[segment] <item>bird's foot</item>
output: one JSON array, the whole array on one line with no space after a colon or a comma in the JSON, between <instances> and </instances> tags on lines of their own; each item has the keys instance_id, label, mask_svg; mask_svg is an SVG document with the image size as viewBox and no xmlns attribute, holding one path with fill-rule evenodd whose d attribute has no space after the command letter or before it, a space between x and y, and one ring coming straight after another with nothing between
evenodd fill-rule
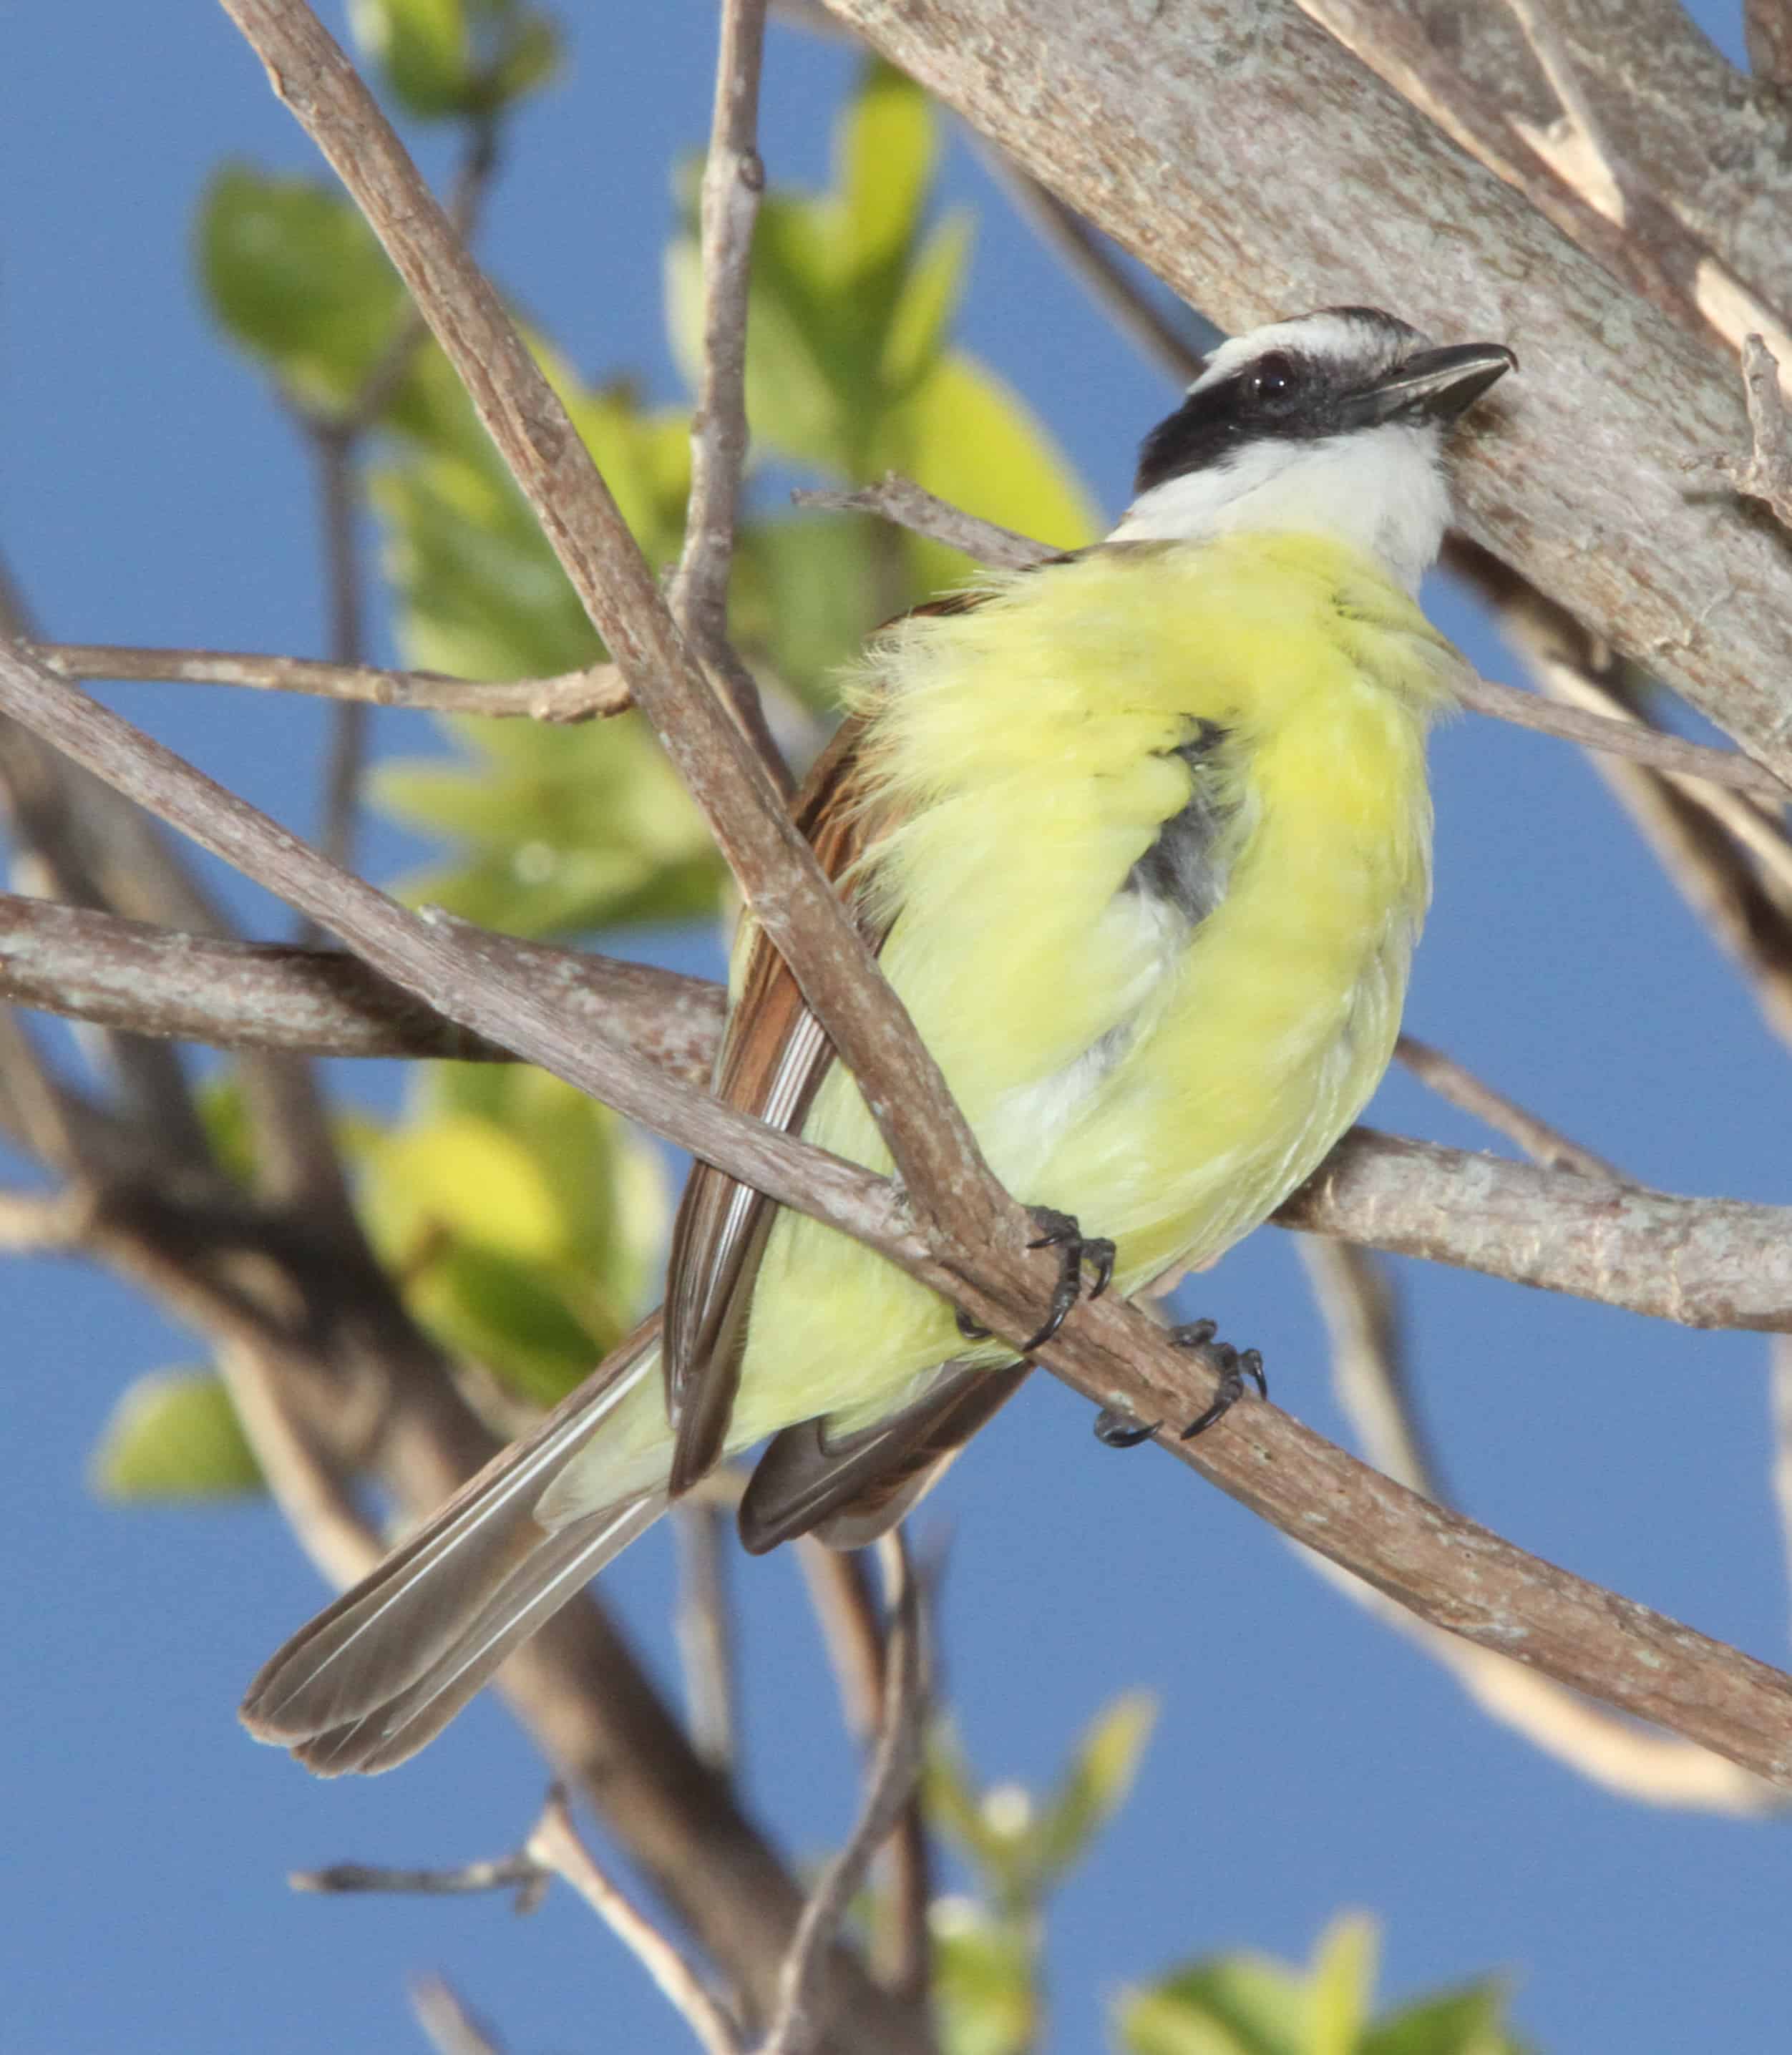
<instances>
[{"instance_id":1,"label":"bird's foot","mask_svg":"<svg viewBox=\"0 0 1792 2055\"><path fill-rule=\"evenodd\" d=\"M1254 1382L1261 1395L1267 1398L1267 1385L1260 1351L1253 1348L1241 1351L1216 1339L1218 1323L1209 1319L1171 1328L1168 1336L1174 1347L1203 1352L1219 1376L1219 1386L1213 1402L1194 1422L1179 1431L1178 1439L1192 1439L1214 1425L1245 1393L1247 1380ZM1115 1407L1103 1407L1095 1418L1094 1434L1105 1446L1123 1449L1138 1446L1158 1432L1164 1422L1141 1423Z\"/></svg>"},{"instance_id":2,"label":"bird's foot","mask_svg":"<svg viewBox=\"0 0 1792 2055\"><path fill-rule=\"evenodd\" d=\"M1111 1283L1115 1260L1115 1245L1110 1238L1083 1237L1076 1217L1050 1208L1028 1208L1029 1216L1040 1234L1027 1245L1031 1250L1049 1247L1060 1250L1060 1271L1042 1327L1023 1345L1022 1354L1028 1355L1050 1340L1060 1329L1067 1315L1083 1294L1083 1274L1085 1264L1095 1272L1087 1295L1091 1300L1100 1296ZM988 1339L990 1331L961 1308L955 1315L959 1332L969 1341Z\"/></svg>"}]
</instances>

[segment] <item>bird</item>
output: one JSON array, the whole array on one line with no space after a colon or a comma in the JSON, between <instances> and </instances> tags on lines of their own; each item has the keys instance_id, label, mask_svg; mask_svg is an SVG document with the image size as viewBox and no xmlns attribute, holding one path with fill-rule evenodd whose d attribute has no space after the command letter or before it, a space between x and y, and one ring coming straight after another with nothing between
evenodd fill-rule
<instances>
[{"instance_id":1,"label":"bird","mask_svg":"<svg viewBox=\"0 0 1792 2055\"><path fill-rule=\"evenodd\" d=\"M1221 343L1141 448L1131 503L1105 539L927 603L876 633L843 683L844 719L793 803L797 821L930 1049L997 1177L1028 1205L1064 1269L1043 1328L1019 1353L859 1243L701 1163L690 1174L672 1234L665 1301L580 1387L270 1659L243 1702L246 1726L322 1774L388 1769L431 1740L522 1641L715 1465L766 1444L740 1503L741 1539L756 1552L805 1532L842 1548L865 1545L899 1520L1024 1378L1082 1291L1132 1294L1219 1256L1308 1177L1368 1100L1391 1057L1431 878L1427 730L1452 704L1465 662L1423 614L1417 593L1451 516L1444 452L1451 424L1518 361L1502 343L1439 345L1391 314L1349 306L1277 321ZM892 1162L862 1095L748 909L743 919L713 1088L726 1102L879 1173ZM1219 1346L1206 1322L1182 1337L1214 1351L1222 1397L1191 1428L1209 1428L1261 1363ZM1103 1415L1097 1431L1122 1444L1154 1430Z\"/></svg>"}]
</instances>

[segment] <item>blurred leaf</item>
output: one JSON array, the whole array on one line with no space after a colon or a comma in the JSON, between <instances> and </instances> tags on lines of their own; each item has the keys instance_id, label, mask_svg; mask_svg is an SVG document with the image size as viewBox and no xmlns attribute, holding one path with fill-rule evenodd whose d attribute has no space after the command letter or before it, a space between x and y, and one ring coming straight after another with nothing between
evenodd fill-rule
<instances>
[{"instance_id":1,"label":"blurred leaf","mask_svg":"<svg viewBox=\"0 0 1792 2055\"><path fill-rule=\"evenodd\" d=\"M1041 2024L1035 1947L1025 1930L1008 1922L995 1920L966 1899L936 1900L932 1910L934 1970L933 1996L943 2055L1017 2055L1033 2046Z\"/></svg>"},{"instance_id":2,"label":"blurred leaf","mask_svg":"<svg viewBox=\"0 0 1792 2055\"><path fill-rule=\"evenodd\" d=\"M514 0L350 0L350 23L357 43L381 68L388 89L405 112L420 120L460 118L487 113L547 81L557 69L559 35L550 18Z\"/></svg>"},{"instance_id":3,"label":"blurred leaf","mask_svg":"<svg viewBox=\"0 0 1792 2055\"><path fill-rule=\"evenodd\" d=\"M328 408L345 404L381 359L400 321L404 295L396 274L360 215L340 192L309 179L263 174L242 165L227 165L212 177L202 199L196 245L202 286L213 314L235 341L267 363L283 385L308 404Z\"/></svg>"},{"instance_id":4,"label":"blurred leaf","mask_svg":"<svg viewBox=\"0 0 1792 2055\"><path fill-rule=\"evenodd\" d=\"M1318 1942L1312 1981L1312 2055L1353 2055L1372 2002L1377 1968L1378 1935L1376 1922L1363 1915L1344 1914L1333 1919Z\"/></svg>"},{"instance_id":5,"label":"blurred leaf","mask_svg":"<svg viewBox=\"0 0 1792 2055\"><path fill-rule=\"evenodd\" d=\"M612 1112L556 1079L525 1066L435 1065L420 1073L405 1120L361 1142L361 1205L371 1240L397 1279L412 1311L447 1347L486 1365L512 1390L539 1405L551 1404L583 1377L631 1325L654 1280L668 1207L659 1154Z\"/></svg>"},{"instance_id":6,"label":"blurred leaf","mask_svg":"<svg viewBox=\"0 0 1792 2055\"><path fill-rule=\"evenodd\" d=\"M1310 2055L1311 2006L1306 1978L1264 1956L1241 1952L1192 1965L1149 1989L1127 1994L1119 2008L1119 2029L1123 2045L1134 2055Z\"/></svg>"},{"instance_id":7,"label":"blurred leaf","mask_svg":"<svg viewBox=\"0 0 1792 2055\"><path fill-rule=\"evenodd\" d=\"M221 1072L199 1083L195 1095L197 1111L207 1142L218 1166L235 1181L246 1189L253 1187L257 1167L255 1141L241 1086L233 1072Z\"/></svg>"},{"instance_id":8,"label":"blurred leaf","mask_svg":"<svg viewBox=\"0 0 1792 2055\"><path fill-rule=\"evenodd\" d=\"M209 1370L166 1370L140 1377L129 1386L115 1406L90 1460L89 1480L98 1495L121 1503L171 1503L244 1495L262 1489L262 1477L222 1381Z\"/></svg>"},{"instance_id":9,"label":"blurred leaf","mask_svg":"<svg viewBox=\"0 0 1792 2055\"><path fill-rule=\"evenodd\" d=\"M906 396L929 370L942 350L948 325L957 308L973 234L970 214L961 209L948 215L921 250L910 270L903 296L895 308L886 337L881 369L893 394Z\"/></svg>"},{"instance_id":10,"label":"blurred leaf","mask_svg":"<svg viewBox=\"0 0 1792 2055\"><path fill-rule=\"evenodd\" d=\"M926 95L913 80L882 61L873 59L839 120L835 145L835 177L841 195L836 247L849 253L854 271L861 275L902 262L912 247L927 199L937 156L935 120Z\"/></svg>"},{"instance_id":11,"label":"blurred leaf","mask_svg":"<svg viewBox=\"0 0 1792 2055\"><path fill-rule=\"evenodd\" d=\"M1052 1882L1073 1865L1128 1797L1156 1718L1156 1701L1150 1692L1135 1691L1120 1695L1095 1718L1080 1739L1056 1789L1044 1804L1033 1835L1032 1868L1040 1884Z\"/></svg>"},{"instance_id":12,"label":"blurred leaf","mask_svg":"<svg viewBox=\"0 0 1792 2055\"><path fill-rule=\"evenodd\" d=\"M369 1160L365 1201L372 1230L380 1246L400 1255L441 1236L524 1259L545 1260L564 1252L566 1231L554 1195L527 1146L495 1123L473 1115L450 1114L409 1122L375 1145Z\"/></svg>"},{"instance_id":13,"label":"blurred leaf","mask_svg":"<svg viewBox=\"0 0 1792 2055\"><path fill-rule=\"evenodd\" d=\"M802 514L784 519L751 523L742 531L732 595L731 630L737 647L750 656L762 656L783 681L812 710L830 709L837 704L836 674L856 656L880 613L878 566L874 553L893 543L900 563L900 542L887 526L864 515Z\"/></svg>"},{"instance_id":14,"label":"blurred leaf","mask_svg":"<svg viewBox=\"0 0 1792 2055\"><path fill-rule=\"evenodd\" d=\"M1520 2055L1520 2044L1502 2030L1507 1996L1498 1979L1488 1979L1425 1998L1389 2014L1362 2036L1356 2055Z\"/></svg>"}]
</instances>

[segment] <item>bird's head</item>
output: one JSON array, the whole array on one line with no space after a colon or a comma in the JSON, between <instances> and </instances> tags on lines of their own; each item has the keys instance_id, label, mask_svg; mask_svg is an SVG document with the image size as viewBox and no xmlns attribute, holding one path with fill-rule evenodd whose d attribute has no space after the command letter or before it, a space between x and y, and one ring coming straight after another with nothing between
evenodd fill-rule
<instances>
[{"instance_id":1,"label":"bird's head","mask_svg":"<svg viewBox=\"0 0 1792 2055\"><path fill-rule=\"evenodd\" d=\"M1395 317L1371 308L1328 309L1260 328L1224 343L1211 353L1178 408L1149 433L1142 447L1133 502L1112 540L1195 540L1227 532L1293 531L1325 534L1373 554L1409 589L1435 558L1449 518L1449 502L1440 459L1446 429L1474 400L1517 362L1511 350L1493 342L1439 347Z\"/></svg>"}]
</instances>

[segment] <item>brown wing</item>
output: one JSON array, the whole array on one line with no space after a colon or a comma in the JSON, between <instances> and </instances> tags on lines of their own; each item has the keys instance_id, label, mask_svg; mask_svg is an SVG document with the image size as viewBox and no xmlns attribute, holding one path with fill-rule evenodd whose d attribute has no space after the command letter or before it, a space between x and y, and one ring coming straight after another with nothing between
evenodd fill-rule
<instances>
[{"instance_id":1,"label":"brown wing","mask_svg":"<svg viewBox=\"0 0 1792 2055\"><path fill-rule=\"evenodd\" d=\"M693 1167L675 1219L669 1260L663 1364L668 1406L676 1432L669 1489L676 1497L702 1477L720 1457L733 1409L757 1271L777 1209L760 1193L701 1162ZM789 1132L799 1132L835 1055L779 953L761 934L754 937L717 1062L714 1088L720 1098ZM890 826L890 818L867 807L862 757L863 717L848 717L813 767L792 806L795 818L828 878L837 882ZM825 1491L818 1478L806 1479L800 1497L811 1514L803 1521L791 1506L772 1521L780 1540L846 1509L846 1500L861 1489L874 1495L882 1468L860 1445L876 1438L885 1462L900 1465L909 1444L894 1433L873 1429L844 1451L849 1472ZM922 616L957 615L980 604L981 594L953 593L913 609ZM923 1440L932 1433L937 1388L901 1415ZM910 1495L915 1497L943 1461L936 1450L902 1468L902 1478L924 1467L930 1473ZM860 915L859 925L872 949L880 949L886 933ZM815 1438L818 1463L826 1445L818 1427Z\"/></svg>"},{"instance_id":2,"label":"brown wing","mask_svg":"<svg viewBox=\"0 0 1792 2055\"><path fill-rule=\"evenodd\" d=\"M863 1548L895 1525L936 1481L969 1441L1018 1389L1033 1367L1024 1362L993 1369L947 1363L922 1396L877 1424L847 1436L830 1437L825 1420L811 1418L774 1436L753 1473L739 1511L742 1543L752 1553L762 1553L796 1535L813 1532L831 1548Z\"/></svg>"},{"instance_id":3,"label":"brown wing","mask_svg":"<svg viewBox=\"0 0 1792 2055\"><path fill-rule=\"evenodd\" d=\"M734 1402L754 1282L776 1207L761 1193L700 1162L687 1181L673 1228L667 1280L664 1368L669 1409L677 1430L670 1489L679 1493L711 1468L721 1450ZM787 1131L798 1131L835 1057L832 1047L776 949L760 935L754 938L717 1063L714 1087L719 1097ZM865 723L849 717L818 760L794 804L795 819L830 879L839 879L878 831L862 807L863 770L859 751ZM865 929L874 949L883 936Z\"/></svg>"}]
</instances>

